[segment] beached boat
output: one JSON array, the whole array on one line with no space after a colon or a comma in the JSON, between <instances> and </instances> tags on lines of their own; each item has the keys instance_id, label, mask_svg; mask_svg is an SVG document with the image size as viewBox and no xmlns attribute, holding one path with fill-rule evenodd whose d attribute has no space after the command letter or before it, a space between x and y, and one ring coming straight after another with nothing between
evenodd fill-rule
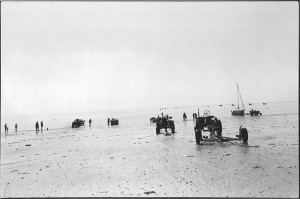
<instances>
[{"instance_id":1,"label":"beached boat","mask_svg":"<svg viewBox=\"0 0 300 199\"><path fill-rule=\"evenodd\" d=\"M158 119L155 117L151 117L150 119L150 123L156 123Z\"/></svg>"},{"instance_id":2,"label":"beached boat","mask_svg":"<svg viewBox=\"0 0 300 199\"><path fill-rule=\"evenodd\" d=\"M251 116L263 115L262 114L260 111L251 109L249 112Z\"/></svg>"},{"instance_id":3,"label":"beached boat","mask_svg":"<svg viewBox=\"0 0 300 199\"><path fill-rule=\"evenodd\" d=\"M242 116L245 115L245 109L244 104L239 90L238 83L237 85L237 93L238 103L237 110L235 110L231 111L232 115L238 115ZM241 100L242 109L240 109L240 105L239 104L240 102L239 101Z\"/></svg>"},{"instance_id":4,"label":"beached boat","mask_svg":"<svg viewBox=\"0 0 300 199\"><path fill-rule=\"evenodd\" d=\"M76 119L72 122L72 128L79 128L80 126L84 126L85 124L85 120L83 120L78 118Z\"/></svg>"},{"instance_id":5,"label":"beached boat","mask_svg":"<svg viewBox=\"0 0 300 199\"><path fill-rule=\"evenodd\" d=\"M119 125L119 120L114 118L113 117L110 121L111 126L118 125Z\"/></svg>"}]
</instances>

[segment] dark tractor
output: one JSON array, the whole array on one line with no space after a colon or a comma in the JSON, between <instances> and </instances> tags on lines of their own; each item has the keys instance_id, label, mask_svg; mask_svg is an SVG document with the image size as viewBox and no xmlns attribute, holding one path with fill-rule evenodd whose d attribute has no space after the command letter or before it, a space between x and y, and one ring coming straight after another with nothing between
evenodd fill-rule
<instances>
[{"instance_id":1,"label":"dark tractor","mask_svg":"<svg viewBox=\"0 0 300 199\"><path fill-rule=\"evenodd\" d=\"M117 119L112 118L110 121L111 126L118 125L119 125L119 120Z\"/></svg>"},{"instance_id":2,"label":"dark tractor","mask_svg":"<svg viewBox=\"0 0 300 199\"><path fill-rule=\"evenodd\" d=\"M78 118L76 119L72 122L72 128L79 128L80 126L84 126L85 124L85 120L79 119Z\"/></svg>"},{"instance_id":3,"label":"dark tractor","mask_svg":"<svg viewBox=\"0 0 300 199\"><path fill-rule=\"evenodd\" d=\"M157 118L156 127L156 134L159 135L161 129L165 129L165 132L167 132L167 128L170 128L173 134L175 133L175 128L174 121L170 119L172 119L172 117L164 116L163 117L159 117Z\"/></svg>"},{"instance_id":4,"label":"dark tractor","mask_svg":"<svg viewBox=\"0 0 300 199\"><path fill-rule=\"evenodd\" d=\"M195 134L196 142L199 146L201 140L202 141L218 141L223 142L235 140L239 140L239 141L243 140L243 142L247 142L248 138L248 133L246 128L241 128L240 126L240 130L239 135L235 136L238 138L234 138L226 137L222 136L222 125L221 121L214 116L211 116L209 111L207 110L206 109L203 116L199 116L199 110L198 112L198 116L196 119L196 123L194 128ZM206 131L210 132L210 136L207 136L203 135L203 132L207 132Z\"/></svg>"},{"instance_id":5,"label":"dark tractor","mask_svg":"<svg viewBox=\"0 0 300 199\"><path fill-rule=\"evenodd\" d=\"M209 111L205 111L203 116L201 118L201 116L196 118L196 124L194 128L195 132L196 142L198 144L200 144L200 140L201 141L208 138L207 136L203 136L202 133L202 132L209 131L211 135L216 133L216 136L222 137L222 124L220 120L213 116L210 116L210 112Z\"/></svg>"},{"instance_id":6,"label":"dark tractor","mask_svg":"<svg viewBox=\"0 0 300 199\"><path fill-rule=\"evenodd\" d=\"M261 115L263 114L259 111L251 109L249 112L250 115L253 116Z\"/></svg>"}]
</instances>

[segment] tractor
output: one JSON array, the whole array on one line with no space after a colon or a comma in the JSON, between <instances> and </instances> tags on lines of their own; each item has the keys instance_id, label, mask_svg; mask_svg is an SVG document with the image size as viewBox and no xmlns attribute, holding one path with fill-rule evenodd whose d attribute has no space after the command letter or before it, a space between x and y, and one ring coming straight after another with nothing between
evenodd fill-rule
<instances>
[{"instance_id":1,"label":"tractor","mask_svg":"<svg viewBox=\"0 0 300 199\"><path fill-rule=\"evenodd\" d=\"M246 128L242 128L242 125L239 130L239 135L236 135L236 138L234 138L226 137L222 136L222 122L216 117L209 114L211 113L207 110L205 111L203 116L199 116L199 109L198 111L198 116L197 116L194 129L195 133L196 142L199 146L201 141L216 141L223 142L235 140L246 142L248 141L248 132ZM202 134L205 132L210 132L209 136L205 135Z\"/></svg>"}]
</instances>

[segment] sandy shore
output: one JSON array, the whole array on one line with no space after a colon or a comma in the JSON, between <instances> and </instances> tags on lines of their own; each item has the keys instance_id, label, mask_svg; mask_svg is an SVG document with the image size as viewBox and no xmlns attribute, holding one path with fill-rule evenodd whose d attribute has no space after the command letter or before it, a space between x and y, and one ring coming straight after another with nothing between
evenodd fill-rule
<instances>
[{"instance_id":1,"label":"sandy shore","mask_svg":"<svg viewBox=\"0 0 300 199\"><path fill-rule=\"evenodd\" d=\"M193 130L193 121L175 123L177 133L169 136L162 135L155 136L155 126L150 124L131 127L84 127L84 129L63 129L36 134L32 132L27 135L11 135L6 138L2 137L1 144L1 197L11 197L102 196L175 196L227 197L299 197L299 131L296 119L289 120L290 124L274 124L274 128L264 126L263 122L249 125L249 141L247 145L237 141L222 143L215 142L196 145ZM224 129L223 135L234 136L238 129Z\"/></svg>"}]
</instances>

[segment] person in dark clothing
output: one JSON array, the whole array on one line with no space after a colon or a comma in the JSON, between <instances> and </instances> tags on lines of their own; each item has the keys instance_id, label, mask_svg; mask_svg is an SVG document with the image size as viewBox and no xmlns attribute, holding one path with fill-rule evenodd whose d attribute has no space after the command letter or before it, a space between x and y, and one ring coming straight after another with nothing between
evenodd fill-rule
<instances>
[{"instance_id":1,"label":"person in dark clothing","mask_svg":"<svg viewBox=\"0 0 300 199\"><path fill-rule=\"evenodd\" d=\"M43 129L43 122L42 120L40 126L41 124L41 132Z\"/></svg>"},{"instance_id":2,"label":"person in dark clothing","mask_svg":"<svg viewBox=\"0 0 300 199\"><path fill-rule=\"evenodd\" d=\"M165 132L167 132L167 117L162 117L162 127L165 128Z\"/></svg>"},{"instance_id":3,"label":"person in dark clothing","mask_svg":"<svg viewBox=\"0 0 300 199\"><path fill-rule=\"evenodd\" d=\"M15 125L15 131L17 131L17 122Z\"/></svg>"},{"instance_id":4,"label":"person in dark clothing","mask_svg":"<svg viewBox=\"0 0 300 199\"><path fill-rule=\"evenodd\" d=\"M35 125L36 129L36 131L39 131L39 127L38 120Z\"/></svg>"},{"instance_id":5,"label":"person in dark clothing","mask_svg":"<svg viewBox=\"0 0 300 199\"><path fill-rule=\"evenodd\" d=\"M5 133L8 133L8 129L7 124L4 125L5 131Z\"/></svg>"},{"instance_id":6,"label":"person in dark clothing","mask_svg":"<svg viewBox=\"0 0 300 199\"><path fill-rule=\"evenodd\" d=\"M110 125L110 118L108 118L107 121L107 125Z\"/></svg>"},{"instance_id":7,"label":"person in dark clothing","mask_svg":"<svg viewBox=\"0 0 300 199\"><path fill-rule=\"evenodd\" d=\"M89 126L91 126L92 120L90 118L89 122Z\"/></svg>"}]
</instances>

